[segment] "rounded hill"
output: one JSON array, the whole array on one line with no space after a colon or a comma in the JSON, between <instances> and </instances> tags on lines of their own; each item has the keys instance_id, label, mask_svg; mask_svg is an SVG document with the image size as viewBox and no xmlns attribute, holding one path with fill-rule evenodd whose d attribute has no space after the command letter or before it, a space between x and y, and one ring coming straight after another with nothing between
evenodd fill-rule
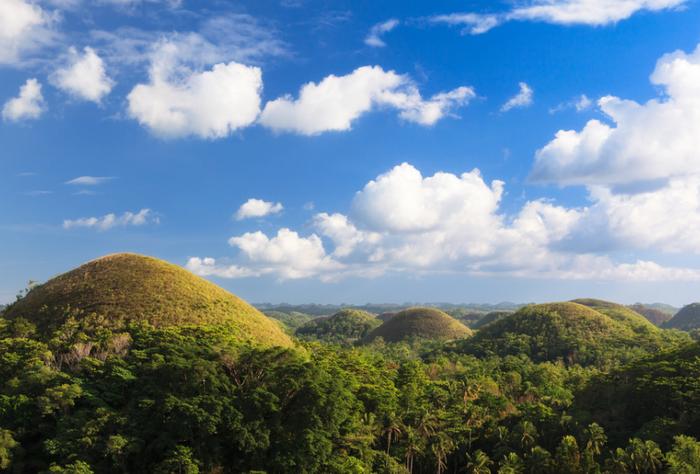
<instances>
[{"instance_id":1,"label":"rounded hill","mask_svg":"<svg viewBox=\"0 0 700 474\"><path fill-rule=\"evenodd\" d=\"M608 316L617 321L627 324L636 329L644 329L658 331L657 327L642 315L630 308L616 303L595 299L588 298L584 299L576 299L571 302L577 303L588 307Z\"/></svg>"},{"instance_id":2,"label":"rounded hill","mask_svg":"<svg viewBox=\"0 0 700 474\"><path fill-rule=\"evenodd\" d=\"M344 343L350 343L365 337L374 329L378 327L381 323L374 315L365 311L353 309L344 309L328 317L317 318L309 322L298 328L295 334L299 337L305 339L315 339L327 342Z\"/></svg>"},{"instance_id":3,"label":"rounded hill","mask_svg":"<svg viewBox=\"0 0 700 474\"><path fill-rule=\"evenodd\" d=\"M102 329L121 330L131 323L146 322L156 327L191 325L228 325L238 339L269 345L291 346L292 342L278 324L241 299L218 286L193 274L178 266L152 257L122 253L96 259L33 288L27 295L8 308L3 317L9 320L21 317L35 324L41 335L48 336L66 324L76 325L80 330L94 332Z\"/></svg>"},{"instance_id":4,"label":"rounded hill","mask_svg":"<svg viewBox=\"0 0 700 474\"><path fill-rule=\"evenodd\" d=\"M536 361L547 361L562 360L567 363L585 365L615 363L630 359L648 351L652 352L688 341L680 341L678 335L661 331L647 323L642 326L629 314L617 312L618 308L602 307L607 312L614 313L616 318L589 306L574 302L529 305L510 315L484 326L475 336L458 346L457 350L482 356L495 355L503 356L524 354ZM593 306L593 301L582 300Z\"/></svg>"},{"instance_id":5,"label":"rounded hill","mask_svg":"<svg viewBox=\"0 0 700 474\"><path fill-rule=\"evenodd\" d=\"M676 329L687 331L700 328L700 303L692 303L685 306L662 326L665 328Z\"/></svg>"},{"instance_id":6,"label":"rounded hill","mask_svg":"<svg viewBox=\"0 0 700 474\"><path fill-rule=\"evenodd\" d=\"M410 308L399 312L369 334L365 340L370 341L380 337L387 342L397 342L416 338L438 340L449 340L467 337L472 335L472 331L464 325L444 312L433 308Z\"/></svg>"},{"instance_id":7,"label":"rounded hill","mask_svg":"<svg viewBox=\"0 0 700 474\"><path fill-rule=\"evenodd\" d=\"M631 309L643 316L653 324L658 327L662 326L662 325L673 317L673 312L665 311L661 309L647 305L637 303L630 306L630 310Z\"/></svg>"}]
</instances>

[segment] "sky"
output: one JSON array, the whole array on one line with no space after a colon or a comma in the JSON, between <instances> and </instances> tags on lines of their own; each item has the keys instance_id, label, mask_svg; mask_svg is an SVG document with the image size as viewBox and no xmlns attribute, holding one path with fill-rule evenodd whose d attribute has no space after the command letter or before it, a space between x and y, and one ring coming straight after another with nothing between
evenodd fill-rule
<instances>
[{"instance_id":1,"label":"sky","mask_svg":"<svg viewBox=\"0 0 700 474\"><path fill-rule=\"evenodd\" d=\"M700 3L696 0L568 0L384 2L301 0L0 0L0 303L13 301L30 280L41 282L101 255L127 251L150 255L176 263L253 302L324 303L546 301L595 296L624 303L660 301L678 305L700 300Z\"/></svg>"}]
</instances>

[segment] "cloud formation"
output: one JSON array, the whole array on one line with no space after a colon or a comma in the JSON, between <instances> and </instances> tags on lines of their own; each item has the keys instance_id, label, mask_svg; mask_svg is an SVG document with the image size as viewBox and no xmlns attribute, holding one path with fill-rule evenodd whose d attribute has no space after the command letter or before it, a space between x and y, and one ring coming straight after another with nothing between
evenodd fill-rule
<instances>
[{"instance_id":1,"label":"cloud formation","mask_svg":"<svg viewBox=\"0 0 700 474\"><path fill-rule=\"evenodd\" d=\"M42 92L42 87L37 79L33 78L28 80L20 89L18 96L7 101L2 110L3 119L7 121L17 122L26 120L37 119L45 112L46 106Z\"/></svg>"},{"instance_id":2,"label":"cloud formation","mask_svg":"<svg viewBox=\"0 0 700 474\"><path fill-rule=\"evenodd\" d=\"M373 47L384 47L387 45L382 38L383 35L391 31L399 25L399 20L395 19L390 19L384 22L380 23L373 26L364 41L366 45Z\"/></svg>"},{"instance_id":3,"label":"cloud formation","mask_svg":"<svg viewBox=\"0 0 700 474\"><path fill-rule=\"evenodd\" d=\"M519 92L514 96L504 103L501 108L501 112L506 112L511 110L515 108L522 108L530 106L533 102L533 98L534 92L528 84L524 82L519 82Z\"/></svg>"},{"instance_id":4,"label":"cloud formation","mask_svg":"<svg viewBox=\"0 0 700 474\"><path fill-rule=\"evenodd\" d=\"M212 139L225 137L237 130L254 123L260 111L262 84L262 71L257 67L247 66L234 61L216 64L208 70L196 71L181 62L180 53L182 45L166 41L158 45L153 53L149 74L149 83L136 85L128 95L128 114L156 135L165 138L177 138L191 136Z\"/></svg>"},{"instance_id":5,"label":"cloud formation","mask_svg":"<svg viewBox=\"0 0 700 474\"><path fill-rule=\"evenodd\" d=\"M18 65L22 60L24 54L34 51L49 43L53 37L51 26L53 19L51 15L40 7L37 3L24 0L1 0L0 5L0 64Z\"/></svg>"},{"instance_id":6,"label":"cloud formation","mask_svg":"<svg viewBox=\"0 0 700 474\"><path fill-rule=\"evenodd\" d=\"M104 62L91 47L85 47L81 55L75 48L70 47L67 63L64 67L59 68L51 75L50 80L53 85L77 99L94 102L99 104L105 96L109 94L114 85L114 81L107 75Z\"/></svg>"},{"instance_id":7,"label":"cloud formation","mask_svg":"<svg viewBox=\"0 0 700 474\"><path fill-rule=\"evenodd\" d=\"M700 173L700 162L698 155L700 144L700 45L695 51L689 54L679 51L661 56L651 77L651 83L659 87L666 93L643 104L613 96L602 97L598 102L598 106L612 125L596 119L589 121L581 131L561 130L557 132L555 138L537 152L535 164L530 177L532 181L565 185L615 185L676 177Z\"/></svg>"},{"instance_id":8,"label":"cloud formation","mask_svg":"<svg viewBox=\"0 0 700 474\"><path fill-rule=\"evenodd\" d=\"M487 183L477 169L459 175L442 171L426 177L411 164L403 163L370 181L354 196L349 214L320 212L311 221L313 232L306 237L284 227L272 238L259 231L232 237L228 242L240 251L237 259L232 265L220 265L213 260L207 265L197 260L187 266L200 274L234 278L247 276L274 275L283 279L312 277L330 281L349 276L373 277L395 272L409 272L413 274L456 273L475 275L504 275L532 278L653 281L668 280L700 280L700 270L665 266L649 260L616 261L611 257L620 246L626 250L685 251L700 252L700 219L690 220L680 218L687 212L700 216L700 178L695 184L679 183L661 191L625 195L598 188L590 192L591 206L571 209L545 200L529 200L511 215L502 210L504 183L497 180Z\"/></svg>"},{"instance_id":9,"label":"cloud formation","mask_svg":"<svg viewBox=\"0 0 700 474\"><path fill-rule=\"evenodd\" d=\"M530 0L516 4L512 9L505 12L493 13L484 13L464 12L431 16L431 23L438 23L463 27L462 32L475 35L482 34L499 25L511 21L529 21L563 25L576 25L599 26L613 24L626 19L641 11L657 12L680 7L685 4L688 0Z\"/></svg>"},{"instance_id":10,"label":"cloud formation","mask_svg":"<svg viewBox=\"0 0 700 474\"><path fill-rule=\"evenodd\" d=\"M100 231L105 231L116 227L141 226L152 223L158 223L159 220L150 209L142 209L137 212L126 212L120 215L117 215L113 213L107 214L101 217L90 217L80 218L72 220L68 219L63 221L63 229L84 228L89 228L96 229Z\"/></svg>"},{"instance_id":11,"label":"cloud formation","mask_svg":"<svg viewBox=\"0 0 700 474\"><path fill-rule=\"evenodd\" d=\"M269 215L276 214L282 211L284 207L281 203L275 203L253 198L246 201L237 211L235 215L236 220L241 220L256 217L263 217Z\"/></svg>"},{"instance_id":12,"label":"cloud formation","mask_svg":"<svg viewBox=\"0 0 700 474\"><path fill-rule=\"evenodd\" d=\"M294 132L304 135L315 135L330 131L348 131L360 116L377 108L389 108L398 110L401 118L407 121L426 126L432 125L458 107L466 105L476 95L471 87L460 87L451 91L437 94L428 99L424 99L411 79L407 76L398 74L393 71L385 71L379 66L363 66L344 76L329 75L318 83L308 83L301 87L298 98L287 96L281 97L266 104L260 118L261 124L276 131Z\"/></svg>"},{"instance_id":13,"label":"cloud formation","mask_svg":"<svg viewBox=\"0 0 700 474\"><path fill-rule=\"evenodd\" d=\"M114 179L113 177L107 177L85 176L80 176L65 182L65 184L71 185L92 186L97 186Z\"/></svg>"}]
</instances>

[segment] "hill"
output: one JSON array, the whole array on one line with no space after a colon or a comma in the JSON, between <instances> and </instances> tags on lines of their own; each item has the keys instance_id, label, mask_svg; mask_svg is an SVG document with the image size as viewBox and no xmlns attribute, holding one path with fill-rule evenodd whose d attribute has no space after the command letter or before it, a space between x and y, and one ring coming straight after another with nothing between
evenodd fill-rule
<instances>
[{"instance_id":1,"label":"hill","mask_svg":"<svg viewBox=\"0 0 700 474\"><path fill-rule=\"evenodd\" d=\"M363 311L354 309L344 309L328 317L317 318L309 322L298 328L295 334L302 339L314 339L329 342L345 344L350 343L365 337L374 329L381 325L381 321L376 318L373 314Z\"/></svg>"},{"instance_id":2,"label":"hill","mask_svg":"<svg viewBox=\"0 0 700 474\"><path fill-rule=\"evenodd\" d=\"M448 315L444 312L433 308L418 308L407 309L399 312L369 334L365 340L370 341L381 337L387 342L397 342L416 338L438 340L449 340L472 336L472 331L461 323Z\"/></svg>"},{"instance_id":3,"label":"hill","mask_svg":"<svg viewBox=\"0 0 700 474\"><path fill-rule=\"evenodd\" d=\"M487 314L477 321L470 326L470 328L475 330L480 329L485 326L496 321L503 319L509 316L514 313L508 311L495 311Z\"/></svg>"},{"instance_id":4,"label":"hill","mask_svg":"<svg viewBox=\"0 0 700 474\"><path fill-rule=\"evenodd\" d=\"M664 323L672 318L674 314L674 312L665 311L653 306L637 303L628 307L643 316L653 324L658 327L662 326Z\"/></svg>"},{"instance_id":5,"label":"hill","mask_svg":"<svg viewBox=\"0 0 700 474\"><path fill-rule=\"evenodd\" d=\"M665 328L677 329L687 331L700 328L700 303L692 303L685 306L662 326Z\"/></svg>"},{"instance_id":6,"label":"hill","mask_svg":"<svg viewBox=\"0 0 700 474\"><path fill-rule=\"evenodd\" d=\"M641 326L637 318L625 312L620 312L616 306L611 308L585 299L590 306L597 306L616 317L610 316L588 306L574 302L542 304L528 306L511 315L487 325L477 332L476 336L458 345L456 350L482 356L494 354L501 356L525 354L535 361L550 361L561 360L569 364L594 365L604 366L631 359L648 351L652 352L689 341L679 334L663 332L646 321Z\"/></svg>"},{"instance_id":7,"label":"hill","mask_svg":"<svg viewBox=\"0 0 700 474\"><path fill-rule=\"evenodd\" d=\"M647 330L658 330L655 325L645 318L645 317L626 306L611 302L595 299L588 298L572 300L572 302L586 306L610 317L615 320L628 325L636 330L646 331Z\"/></svg>"},{"instance_id":8,"label":"hill","mask_svg":"<svg viewBox=\"0 0 700 474\"><path fill-rule=\"evenodd\" d=\"M146 322L156 327L209 324L230 326L236 336L242 339L271 345L292 346L292 341L277 324L244 301L216 285L195 275L176 265L150 257L133 254L116 254L94 260L35 287L23 298L9 307L3 316L10 321L22 317L36 325L40 334L47 337L66 324L75 325L82 331L93 332L105 329L121 330L131 323Z\"/></svg>"}]
</instances>

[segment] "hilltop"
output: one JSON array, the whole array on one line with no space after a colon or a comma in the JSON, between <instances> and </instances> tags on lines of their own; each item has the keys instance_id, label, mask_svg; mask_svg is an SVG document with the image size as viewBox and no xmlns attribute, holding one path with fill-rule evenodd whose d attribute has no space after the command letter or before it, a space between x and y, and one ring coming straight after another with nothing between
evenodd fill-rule
<instances>
[{"instance_id":1,"label":"hilltop","mask_svg":"<svg viewBox=\"0 0 700 474\"><path fill-rule=\"evenodd\" d=\"M679 329L687 331L700 328L700 303L692 303L685 306L662 326L665 328Z\"/></svg>"},{"instance_id":2,"label":"hilltop","mask_svg":"<svg viewBox=\"0 0 700 474\"><path fill-rule=\"evenodd\" d=\"M664 323L672 318L676 311L672 310L666 310L654 305L648 305L637 303L628 307L643 316L653 324L658 327L662 326Z\"/></svg>"},{"instance_id":3,"label":"hilltop","mask_svg":"<svg viewBox=\"0 0 700 474\"><path fill-rule=\"evenodd\" d=\"M461 323L444 312L434 308L419 308L406 309L397 313L369 334L365 340L370 341L380 337L387 342L397 342L414 338L438 340L449 340L472 336L472 331Z\"/></svg>"},{"instance_id":4,"label":"hilltop","mask_svg":"<svg viewBox=\"0 0 700 474\"><path fill-rule=\"evenodd\" d=\"M378 320L373 314L364 311L353 309L344 309L328 317L322 317L314 319L297 329L295 334L299 337L305 339L317 339L325 342L346 343L351 343L365 337L374 329L381 325L382 321Z\"/></svg>"},{"instance_id":5,"label":"hilltop","mask_svg":"<svg viewBox=\"0 0 700 474\"><path fill-rule=\"evenodd\" d=\"M33 288L26 296L7 308L3 317L11 321L21 317L35 324L40 334L48 337L56 330L67 324L79 327L81 331L94 332L104 329L121 330L131 323L146 322L156 327L211 324L229 326L238 338L271 345L291 346L292 342L279 326L243 300L214 284L197 276L178 266L155 258L134 254L122 253L96 259Z\"/></svg>"},{"instance_id":6,"label":"hilltop","mask_svg":"<svg viewBox=\"0 0 700 474\"><path fill-rule=\"evenodd\" d=\"M577 299L571 302L577 303L593 309L615 320L626 324L640 331L649 330L657 331L659 329L645 317L626 306L607 301L589 298Z\"/></svg>"},{"instance_id":7,"label":"hilltop","mask_svg":"<svg viewBox=\"0 0 700 474\"><path fill-rule=\"evenodd\" d=\"M501 356L525 354L535 361L547 361L562 360L571 364L592 365L603 365L630 359L646 351L655 351L689 341L686 337L673 333L667 333L653 326L642 317L620 309L620 305L596 300L577 300L587 303L568 302L531 305L483 327L474 337L457 346L458 351L482 356L492 354ZM612 361L611 354L616 354Z\"/></svg>"}]
</instances>

